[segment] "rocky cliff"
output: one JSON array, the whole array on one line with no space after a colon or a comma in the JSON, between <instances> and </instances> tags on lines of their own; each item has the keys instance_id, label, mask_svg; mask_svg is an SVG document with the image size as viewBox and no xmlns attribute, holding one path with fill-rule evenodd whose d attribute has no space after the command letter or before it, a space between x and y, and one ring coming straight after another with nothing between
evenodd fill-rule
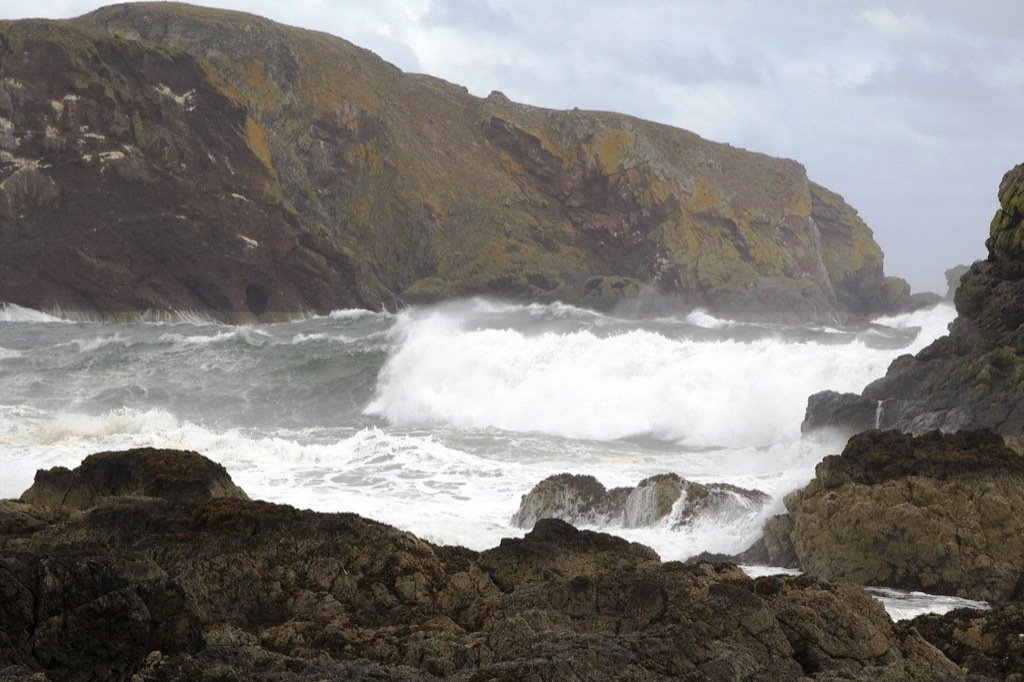
<instances>
[{"instance_id":1,"label":"rocky cliff","mask_svg":"<svg viewBox=\"0 0 1024 682\"><path fill-rule=\"evenodd\" d=\"M930 680L963 678L963 672L911 627L893 625L879 603L853 585L836 585L805 577L748 578L732 565L662 563L651 549L550 519L539 521L530 533L484 552L432 545L411 535L351 514L319 514L245 499L218 466L193 453L149 450L91 456L78 469L41 472L22 501L0 501L0 679L265 680L806 680ZM60 503L70 487L81 492L70 507Z\"/></svg>"},{"instance_id":2,"label":"rocky cliff","mask_svg":"<svg viewBox=\"0 0 1024 682\"><path fill-rule=\"evenodd\" d=\"M949 333L914 356L901 356L892 363L884 377L868 385L862 395L825 392L810 397L803 429L834 428L851 433L874 426L920 432L936 429L951 431L966 428L988 427L1008 436L1024 436L1024 163L1005 173L998 192L1000 206L991 223L987 259L973 264L960 279L954 298L959 317L950 325Z\"/></svg>"},{"instance_id":3,"label":"rocky cliff","mask_svg":"<svg viewBox=\"0 0 1024 682\"><path fill-rule=\"evenodd\" d=\"M891 310L908 296L905 282L883 276L881 251L864 223L839 195L810 182L800 164L714 143L682 130L612 113L547 110L513 103L496 91L483 100L439 78L404 73L370 53L332 36L282 26L254 16L171 3L136 3L106 8L71 22L0 22L0 299L28 306L115 312L155 308L201 309L225 316L352 306L379 307L483 293L540 301L559 299L603 308L648 289L668 295L683 306L701 306L724 314L816 320Z\"/></svg>"}]
</instances>

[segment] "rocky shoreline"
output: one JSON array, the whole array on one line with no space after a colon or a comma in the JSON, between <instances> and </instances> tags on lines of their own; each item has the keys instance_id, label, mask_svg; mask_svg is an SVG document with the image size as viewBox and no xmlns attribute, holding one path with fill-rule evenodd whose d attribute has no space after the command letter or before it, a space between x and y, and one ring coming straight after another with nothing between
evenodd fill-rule
<instances>
[{"instance_id":1,"label":"rocky shoreline","mask_svg":"<svg viewBox=\"0 0 1024 682\"><path fill-rule=\"evenodd\" d=\"M1020 656L1019 644L1007 638L1019 618L1017 605L894 624L880 605L860 587L807 576L749 578L731 564L662 562L651 549L605 534L578 530L561 520L541 519L523 539L509 539L485 552L429 544L403 531L350 514L321 514L248 499L220 466L195 453L149 450L93 454L77 468L42 471L20 500L0 502L0 680L50 679L215 680L353 679L594 680L960 679L977 672L971 679L1011 679L1007 655Z\"/></svg>"}]
</instances>

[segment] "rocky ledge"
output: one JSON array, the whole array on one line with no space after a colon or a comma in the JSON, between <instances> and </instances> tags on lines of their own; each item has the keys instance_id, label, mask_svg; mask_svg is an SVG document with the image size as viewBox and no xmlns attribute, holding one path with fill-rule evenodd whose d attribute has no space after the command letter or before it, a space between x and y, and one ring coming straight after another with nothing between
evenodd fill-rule
<instances>
[{"instance_id":1,"label":"rocky ledge","mask_svg":"<svg viewBox=\"0 0 1024 682\"><path fill-rule=\"evenodd\" d=\"M815 477L805 488L785 498L788 514L773 518L765 527L765 537L744 555L745 560L797 566L808 573L826 579L931 592L998 602L1019 601L1024 597L1024 457L1007 447L999 435L987 430L943 434L938 431L915 437L901 432L869 430L852 438L841 455L826 457L816 468Z\"/></svg>"},{"instance_id":2,"label":"rocky ledge","mask_svg":"<svg viewBox=\"0 0 1024 682\"><path fill-rule=\"evenodd\" d=\"M193 453L146 450L89 457L78 469L42 471L22 500L0 502L0 679L51 679L214 680L353 679L560 680L655 679L730 680L934 680L963 678L963 671L911 627L893 625L879 604L858 587L805 577L749 578L729 564L661 562L652 550L609 535L580 531L559 520L540 520L522 539L509 539L485 552L432 545L404 532L351 514L322 514L245 499L220 467Z\"/></svg>"},{"instance_id":3,"label":"rocky ledge","mask_svg":"<svg viewBox=\"0 0 1024 682\"><path fill-rule=\"evenodd\" d=\"M1007 172L1000 183L998 194L1000 205L991 223L987 259L973 264L960 278L954 296L958 317L950 326L949 333L913 356L905 355L894 360L885 376L868 385L861 395L824 392L810 397L803 427L805 431L828 428L850 435L869 426L922 433L933 429L950 430L987 427L1009 436L1024 436L1024 163ZM954 270L947 273L951 286L960 273Z\"/></svg>"}]
</instances>

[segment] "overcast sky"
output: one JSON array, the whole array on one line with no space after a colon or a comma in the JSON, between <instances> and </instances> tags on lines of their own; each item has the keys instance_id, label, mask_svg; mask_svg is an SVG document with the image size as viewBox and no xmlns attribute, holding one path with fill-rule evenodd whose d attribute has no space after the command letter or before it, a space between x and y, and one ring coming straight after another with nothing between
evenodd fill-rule
<instances>
[{"instance_id":1,"label":"overcast sky","mask_svg":"<svg viewBox=\"0 0 1024 682\"><path fill-rule=\"evenodd\" d=\"M404 70L429 73L463 85L479 97L498 89L514 100L545 107L614 110L681 127L714 140L802 162L814 180L843 195L861 213L886 253L886 272L908 278L916 290L945 291L944 268L981 258L1001 174L1024 159L1024 0L772 0L232 0L202 0L196 4L245 10L287 23L330 32L372 50ZM0 0L0 18L77 16L107 3L93 0Z\"/></svg>"}]
</instances>

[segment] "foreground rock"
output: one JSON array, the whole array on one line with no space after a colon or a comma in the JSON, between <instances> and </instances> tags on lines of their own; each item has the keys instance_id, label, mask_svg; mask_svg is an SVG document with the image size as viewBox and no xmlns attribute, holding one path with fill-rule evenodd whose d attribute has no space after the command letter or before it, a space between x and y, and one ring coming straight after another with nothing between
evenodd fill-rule
<instances>
[{"instance_id":1,"label":"foreground rock","mask_svg":"<svg viewBox=\"0 0 1024 682\"><path fill-rule=\"evenodd\" d=\"M987 241L988 259L973 264L959 279L954 298L959 317L950 325L949 333L915 355L896 358L884 377L868 385L860 396L853 394L810 397L803 429L836 428L850 436L862 427L874 407L877 411L877 426L921 433L934 429L953 431L966 428L989 427L1004 435L1024 436L1024 292L1024 165L1019 165L1005 174L999 187L1000 208L994 216ZM958 274L954 268L949 274L951 288Z\"/></svg>"},{"instance_id":2,"label":"foreground rock","mask_svg":"<svg viewBox=\"0 0 1024 682\"><path fill-rule=\"evenodd\" d=\"M652 550L608 535L579 531L560 520L540 520L529 534L482 553L428 544L407 533L349 514L320 514L228 496L193 499L135 494L134 485L127 495L97 495L93 506L39 508L20 502L4 502L0 512L0 678L29 679L37 671L56 679L216 680L349 679L563 680L748 679L936 680L961 677L961 670L911 628L894 626L877 602L855 586L830 584L807 577L749 579L729 565L661 563ZM160 460L175 470L180 453L152 451L108 459L114 472L135 471L142 490L150 490L150 476L161 476ZM75 471L83 479L96 462ZM53 472L39 472L42 483L53 478Z\"/></svg>"},{"instance_id":3,"label":"foreground rock","mask_svg":"<svg viewBox=\"0 0 1024 682\"><path fill-rule=\"evenodd\" d=\"M613 113L547 110L513 103L496 91L484 100L440 79L403 73L366 50L321 33L296 29L246 14L168 3L132 3L109 7L69 22L0 22L4 70L0 85L0 300L30 306L107 312L194 308L228 317L361 306L374 308L482 293L539 301L561 300L607 309L650 288L682 305L735 315L821 320L893 310L907 301L907 283L883 274L882 253L867 226L840 196L810 181L801 165L705 140L689 132Z\"/></svg>"},{"instance_id":4,"label":"foreground rock","mask_svg":"<svg viewBox=\"0 0 1024 682\"><path fill-rule=\"evenodd\" d=\"M736 522L746 517L756 516L770 501L770 497L761 491L749 490L726 484L700 484L686 480L675 474L656 475L643 480L636 487L607 489L592 475L559 474L543 480L524 496L511 523L528 529L543 518L557 518L573 524L620 526L626 528L644 527L666 522L677 528L703 520L712 520L722 525Z\"/></svg>"},{"instance_id":5,"label":"foreground rock","mask_svg":"<svg viewBox=\"0 0 1024 682\"><path fill-rule=\"evenodd\" d=\"M1024 599L1024 458L1004 445L1001 436L985 430L950 434L931 433L916 437L898 432L869 431L852 437L842 455L826 457L816 468L815 477L807 487L785 498L789 516L771 520L764 539L755 549L767 563L785 562L793 557L806 572L823 578L1001 602Z\"/></svg>"},{"instance_id":6,"label":"foreground rock","mask_svg":"<svg viewBox=\"0 0 1024 682\"><path fill-rule=\"evenodd\" d=\"M1017 603L997 607L987 611L961 609L942 615L928 614L914 619L912 625L931 643L971 675L987 678L1021 682L1024 678L1024 604Z\"/></svg>"}]
</instances>

